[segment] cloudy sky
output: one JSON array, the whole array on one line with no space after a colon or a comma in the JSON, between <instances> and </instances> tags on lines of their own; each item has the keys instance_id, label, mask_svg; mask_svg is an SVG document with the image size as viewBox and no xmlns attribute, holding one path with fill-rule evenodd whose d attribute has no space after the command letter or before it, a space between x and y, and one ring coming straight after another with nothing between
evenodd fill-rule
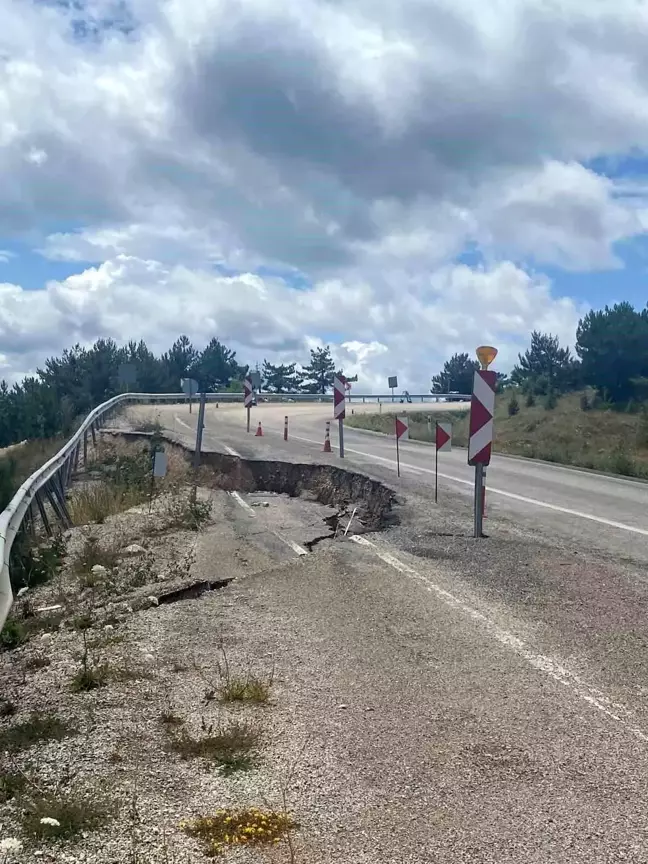
<instances>
[{"instance_id":1,"label":"cloudy sky","mask_svg":"<svg viewBox=\"0 0 648 864\"><path fill-rule=\"evenodd\" d=\"M0 0L0 376L14 379L79 340L144 338L154 350L163 350L183 331L201 347L213 334L236 349L242 362L306 360L310 346L329 343L346 371L360 374L359 388L384 389L386 375L398 373L403 386L420 391L448 354L486 342L500 347L499 369L508 369L536 327L572 343L579 317L589 308L625 299L643 307L648 297L645 289L648 174L648 6L640 0L591 3L580 0L304 0Z\"/></svg>"}]
</instances>

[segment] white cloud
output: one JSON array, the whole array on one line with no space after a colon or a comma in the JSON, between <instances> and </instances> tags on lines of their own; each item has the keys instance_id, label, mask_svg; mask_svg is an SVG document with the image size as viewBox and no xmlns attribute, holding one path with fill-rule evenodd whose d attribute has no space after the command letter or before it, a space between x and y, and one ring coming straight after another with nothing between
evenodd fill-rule
<instances>
[{"instance_id":1,"label":"white cloud","mask_svg":"<svg viewBox=\"0 0 648 864\"><path fill-rule=\"evenodd\" d=\"M533 278L509 263L477 271L464 266L444 268L430 282L425 297L405 292L399 301L380 299L367 283L321 282L306 290L296 291L281 279L264 279L252 274L229 277L122 256L60 282L52 281L43 292L25 292L13 285L0 286L0 343L11 364L25 372L24 356L42 358L43 353L55 353L77 341L87 344L100 337L145 339L153 350L164 351L181 332L186 332L202 347L215 333L247 360L307 361L309 348L330 341L321 334L336 333L333 348L335 361L350 374L359 374L358 388L383 389L387 375L397 372L404 387L419 391L428 389L430 376L436 372L449 350L463 350L485 339L503 347L502 362L508 366L531 328L547 329L570 341L580 310L570 300L552 301L547 279Z\"/></svg>"},{"instance_id":2,"label":"white cloud","mask_svg":"<svg viewBox=\"0 0 648 864\"><path fill-rule=\"evenodd\" d=\"M29 240L49 258L97 265L29 296L18 286L0 286L0 323L5 361L16 375L73 342L110 334L120 340L143 337L160 350L183 329L199 342L215 334L237 346L243 359L302 356L310 345L331 340L339 362L374 386L396 370L410 387L422 387L450 351L468 350L483 339L500 340L502 365L510 364L533 328L547 329L572 342L580 305L552 294L556 289L536 271L546 265L585 270L620 266L613 244L647 230L648 208L623 188L580 164L594 156L648 147L648 16L640 4L627 0L608 5L574 0L557 6L540 0L514 0L489 6L472 0L405 0L398 4L375 0L130 0L94 0L83 5L2 1L0 115L0 238ZM297 292L282 280L251 275L262 266L296 273L311 287ZM481 251L487 266L473 269L452 263L468 243ZM232 278L212 275L213 263L243 274Z\"/></svg>"}]
</instances>

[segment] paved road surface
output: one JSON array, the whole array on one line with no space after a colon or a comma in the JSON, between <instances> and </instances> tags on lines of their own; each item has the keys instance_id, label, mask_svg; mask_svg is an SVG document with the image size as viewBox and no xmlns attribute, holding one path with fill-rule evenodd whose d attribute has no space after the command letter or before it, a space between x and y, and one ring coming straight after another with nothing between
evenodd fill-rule
<instances>
[{"instance_id":1,"label":"paved road surface","mask_svg":"<svg viewBox=\"0 0 648 864\"><path fill-rule=\"evenodd\" d=\"M487 471L488 513L563 539L572 539L580 545L604 549L615 555L648 561L648 484L496 455ZM265 437L261 439L246 435L244 409L239 405L208 406L206 420L206 442L218 448L227 445L243 455L267 454L272 450L296 458L307 453L312 458L321 458L325 419L330 418L330 405L261 404L252 411L253 429L261 420ZM346 464L388 471L393 482L397 482L394 439L346 427L345 432ZM426 487L428 495L434 494L434 452L432 447L414 441L401 444L401 487L405 491L413 485ZM441 454L439 461L439 478L441 494L449 488L465 497L469 507L472 494L473 470L467 464L465 449L456 449L451 453ZM191 416L186 406L164 406L160 411L167 427L181 433L195 427L195 411ZM290 441L285 445L282 439L284 417L289 414ZM337 424L331 423L332 446L337 451ZM336 452L328 458L335 462L339 458Z\"/></svg>"},{"instance_id":2,"label":"paved road surface","mask_svg":"<svg viewBox=\"0 0 648 864\"><path fill-rule=\"evenodd\" d=\"M285 721L323 734L322 757L311 761L302 792L337 831L323 834L309 858L314 861L503 864L648 863L648 837L643 804L648 790L648 587L645 576L648 486L519 460L496 458L489 473L489 540L470 538L470 473L462 450L443 458L439 506L433 504L433 452L422 444L404 444L402 480L396 478L393 441L347 428L345 466L362 469L402 490L401 524L381 534L318 548L308 557L280 542L276 552L296 563L253 584L242 581L238 631L252 634L264 644L274 638L280 664L295 683L295 704ZM253 411L253 426L261 419L265 436L247 435L241 406L208 408L204 446L247 457L340 463L339 456L321 454L328 406L260 406ZM166 428L191 441L197 416L180 405L155 409ZM273 514L250 515L242 498L240 518L248 518L258 527ZM289 442L282 441L284 413L290 416ZM248 604L256 602L262 614L255 618ZM268 522L276 530L285 520Z\"/></svg>"}]
</instances>

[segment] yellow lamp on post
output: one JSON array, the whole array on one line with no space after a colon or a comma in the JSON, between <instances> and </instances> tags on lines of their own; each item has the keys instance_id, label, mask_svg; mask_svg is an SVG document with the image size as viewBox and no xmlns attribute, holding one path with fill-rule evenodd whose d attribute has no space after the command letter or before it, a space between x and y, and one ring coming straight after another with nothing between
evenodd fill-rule
<instances>
[{"instance_id":1,"label":"yellow lamp on post","mask_svg":"<svg viewBox=\"0 0 648 864\"><path fill-rule=\"evenodd\" d=\"M483 369L486 370L490 364L492 364L498 353L497 349L491 346L479 346L476 350L477 357Z\"/></svg>"}]
</instances>

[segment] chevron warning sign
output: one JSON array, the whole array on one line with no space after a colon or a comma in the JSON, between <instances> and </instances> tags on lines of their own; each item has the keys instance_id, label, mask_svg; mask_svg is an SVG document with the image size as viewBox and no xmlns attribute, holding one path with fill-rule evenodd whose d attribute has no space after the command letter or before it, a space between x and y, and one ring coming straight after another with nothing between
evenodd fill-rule
<instances>
[{"instance_id":1,"label":"chevron warning sign","mask_svg":"<svg viewBox=\"0 0 648 864\"><path fill-rule=\"evenodd\" d=\"M252 379L248 374L244 380L244 406L247 408L251 407L253 400L253 390Z\"/></svg>"},{"instance_id":2,"label":"chevron warning sign","mask_svg":"<svg viewBox=\"0 0 648 864\"><path fill-rule=\"evenodd\" d=\"M479 464L488 465L490 461L493 435L493 418L495 407L495 395L497 376L496 371L482 370L475 371L471 403L468 457L468 464L473 466Z\"/></svg>"},{"instance_id":3,"label":"chevron warning sign","mask_svg":"<svg viewBox=\"0 0 648 864\"><path fill-rule=\"evenodd\" d=\"M346 393L345 389L346 379L342 376L336 376L334 379L334 419L344 420L345 416L345 401Z\"/></svg>"}]
</instances>

